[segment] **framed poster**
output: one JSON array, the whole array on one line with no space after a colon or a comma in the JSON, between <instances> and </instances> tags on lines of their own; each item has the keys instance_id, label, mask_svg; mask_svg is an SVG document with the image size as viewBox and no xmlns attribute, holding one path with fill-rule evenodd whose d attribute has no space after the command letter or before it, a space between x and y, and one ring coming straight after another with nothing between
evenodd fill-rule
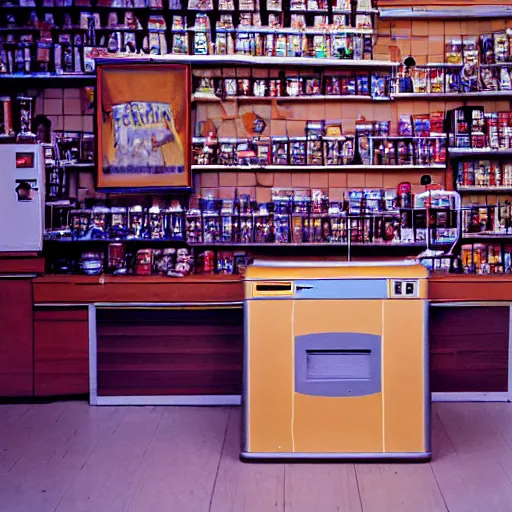
<instances>
[{"instance_id":1,"label":"framed poster","mask_svg":"<svg viewBox=\"0 0 512 512\"><path fill-rule=\"evenodd\" d=\"M135 189L186 189L191 187L191 124L190 120L191 102L190 84L191 80L190 66L183 64L157 64L146 62L120 62L112 63L106 62L97 66L96 109L97 151L97 188L102 189L118 190Z\"/></svg>"}]
</instances>

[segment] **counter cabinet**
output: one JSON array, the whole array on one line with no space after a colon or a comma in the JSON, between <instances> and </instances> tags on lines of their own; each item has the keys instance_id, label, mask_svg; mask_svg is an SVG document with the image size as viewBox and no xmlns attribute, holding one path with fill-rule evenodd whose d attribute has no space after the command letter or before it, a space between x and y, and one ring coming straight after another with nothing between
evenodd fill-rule
<instances>
[{"instance_id":1,"label":"counter cabinet","mask_svg":"<svg viewBox=\"0 0 512 512\"><path fill-rule=\"evenodd\" d=\"M16 278L11 275L0 280L0 319L4 333L0 338L0 393L1 397L84 395L90 391L89 342L94 332L96 367L96 395L107 402L114 396L122 397L126 403L138 396L160 397L174 396L174 403L193 403L193 397L203 397L206 404L239 399L242 381L243 312L243 283L237 276L192 276L181 279L136 276L130 277L51 276ZM429 279L430 315L430 372L431 388L436 400L470 399L501 400L512 398L512 383L510 375L512 276L465 276L433 276ZM90 305L94 305L95 318L90 318Z\"/></svg>"}]
</instances>

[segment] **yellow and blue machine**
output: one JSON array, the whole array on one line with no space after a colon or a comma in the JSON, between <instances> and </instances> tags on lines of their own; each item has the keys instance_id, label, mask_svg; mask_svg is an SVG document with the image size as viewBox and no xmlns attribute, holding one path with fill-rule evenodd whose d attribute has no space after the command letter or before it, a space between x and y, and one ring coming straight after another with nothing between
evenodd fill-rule
<instances>
[{"instance_id":1,"label":"yellow and blue machine","mask_svg":"<svg viewBox=\"0 0 512 512\"><path fill-rule=\"evenodd\" d=\"M307 262L257 262L246 270L245 283L244 424L241 458L246 459L303 458L368 459L390 458L430 460L430 397L428 373L427 319L427 270L421 265L411 262L368 263Z\"/></svg>"}]
</instances>

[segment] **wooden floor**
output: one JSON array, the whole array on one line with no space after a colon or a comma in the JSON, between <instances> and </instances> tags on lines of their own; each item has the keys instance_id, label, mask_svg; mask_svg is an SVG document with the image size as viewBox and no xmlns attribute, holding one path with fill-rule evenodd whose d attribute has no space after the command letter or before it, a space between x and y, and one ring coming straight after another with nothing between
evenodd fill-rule
<instances>
[{"instance_id":1,"label":"wooden floor","mask_svg":"<svg viewBox=\"0 0 512 512\"><path fill-rule=\"evenodd\" d=\"M123 511L138 512L250 512L284 511L303 512L363 512L512 511L512 404L442 403L433 405L433 462L428 464L243 464L238 460L240 412L238 408L111 407L93 408L82 402L60 402L43 405L0 405L0 512L7 512L119 512Z\"/></svg>"}]
</instances>

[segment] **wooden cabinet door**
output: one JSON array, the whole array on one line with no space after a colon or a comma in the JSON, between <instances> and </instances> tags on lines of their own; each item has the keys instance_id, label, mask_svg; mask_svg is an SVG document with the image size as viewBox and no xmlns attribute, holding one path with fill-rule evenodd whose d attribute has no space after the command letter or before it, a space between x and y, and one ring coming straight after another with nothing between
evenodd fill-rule
<instances>
[{"instance_id":1,"label":"wooden cabinet door","mask_svg":"<svg viewBox=\"0 0 512 512\"><path fill-rule=\"evenodd\" d=\"M57 307L37 309L34 316L35 396L74 395L88 394L89 390L88 312L86 308L74 308Z\"/></svg>"},{"instance_id":2,"label":"wooden cabinet door","mask_svg":"<svg viewBox=\"0 0 512 512\"><path fill-rule=\"evenodd\" d=\"M0 396L4 397L27 396L33 396L33 319L32 296L32 280L28 278L7 278L0 278Z\"/></svg>"}]
</instances>

